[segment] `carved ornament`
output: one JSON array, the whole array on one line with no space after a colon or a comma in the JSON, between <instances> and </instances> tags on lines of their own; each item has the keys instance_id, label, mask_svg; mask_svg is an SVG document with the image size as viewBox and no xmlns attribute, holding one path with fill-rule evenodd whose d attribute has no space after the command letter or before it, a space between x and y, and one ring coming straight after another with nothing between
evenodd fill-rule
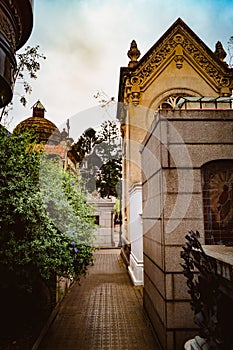
<instances>
[{"instance_id":1,"label":"carved ornament","mask_svg":"<svg viewBox=\"0 0 233 350\"><path fill-rule=\"evenodd\" d=\"M169 61L174 60L178 69L183 68L184 56L187 62L189 60L193 66L194 66L219 90L219 94L226 95L230 94L233 82L233 75L229 69L228 71L227 64L224 66L219 65L214 59L189 33L185 31L179 27L166 38L155 46L151 53L143 61L139 62L134 71L130 71L126 84L128 89L126 101L132 102L131 90L134 84L132 84L132 78L136 77L139 79L137 84L140 89L140 96L137 96L137 99L141 97L142 92L153 76L158 75L164 65ZM219 57L223 58L223 53L219 48Z\"/></svg>"},{"instance_id":2,"label":"carved ornament","mask_svg":"<svg viewBox=\"0 0 233 350\"><path fill-rule=\"evenodd\" d=\"M140 52L137 47L137 44L135 40L134 39L131 43L130 49L127 54L130 59L130 61L128 65L129 67L133 67L139 62L137 61L140 56Z\"/></svg>"},{"instance_id":3,"label":"carved ornament","mask_svg":"<svg viewBox=\"0 0 233 350\"><path fill-rule=\"evenodd\" d=\"M183 54L183 50L181 45L179 44L184 41L183 40L183 37L180 36L180 39L181 41L179 41L179 43L176 47L175 52L175 56L174 61L176 62L176 66L179 70L180 69L183 67L183 60L184 62Z\"/></svg>"},{"instance_id":4,"label":"carved ornament","mask_svg":"<svg viewBox=\"0 0 233 350\"><path fill-rule=\"evenodd\" d=\"M15 52L16 48L16 45L15 34L13 26L11 22L5 14L1 11L0 10L0 15L1 31L3 35L4 35Z\"/></svg>"},{"instance_id":5,"label":"carved ornament","mask_svg":"<svg viewBox=\"0 0 233 350\"><path fill-rule=\"evenodd\" d=\"M224 60L227 54L224 49L221 42L219 40L216 44L215 49L215 54L221 61L225 61Z\"/></svg>"},{"instance_id":6,"label":"carved ornament","mask_svg":"<svg viewBox=\"0 0 233 350\"><path fill-rule=\"evenodd\" d=\"M178 102L181 97L181 95L173 95L169 96L166 100L165 98L159 106L158 109L163 109L163 107L164 105L169 106L170 109L175 109Z\"/></svg>"},{"instance_id":7,"label":"carved ornament","mask_svg":"<svg viewBox=\"0 0 233 350\"><path fill-rule=\"evenodd\" d=\"M182 56L180 55L176 55L174 59L176 63L176 67L179 69L181 69L183 66L183 60L184 60Z\"/></svg>"},{"instance_id":8,"label":"carved ornament","mask_svg":"<svg viewBox=\"0 0 233 350\"><path fill-rule=\"evenodd\" d=\"M130 80L126 86L127 86L126 91L126 102L131 103L135 106L139 105L141 94L140 84L142 83L142 81L139 77L135 76L132 76Z\"/></svg>"}]
</instances>

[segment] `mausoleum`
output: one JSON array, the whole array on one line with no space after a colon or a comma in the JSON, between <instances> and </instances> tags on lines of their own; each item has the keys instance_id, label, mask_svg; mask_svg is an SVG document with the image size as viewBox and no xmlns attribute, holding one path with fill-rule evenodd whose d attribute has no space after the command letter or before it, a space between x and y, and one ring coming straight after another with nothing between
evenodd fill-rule
<instances>
[{"instance_id":1,"label":"mausoleum","mask_svg":"<svg viewBox=\"0 0 233 350\"><path fill-rule=\"evenodd\" d=\"M143 294L144 306L163 349L174 350L182 349L186 341L197 333L197 327L194 323L190 304L190 300L181 264L180 252L185 242L185 237L189 230L199 230L202 244L227 244L233 240L232 221L233 204L232 199L233 160L232 143L233 116L232 103L233 71L224 60L227 55L221 43L217 42L214 52L210 50L200 38L179 18L172 25L141 59L136 42L132 42L128 55L130 59L128 67L122 67L120 72L118 117L121 123L123 142L123 246L122 253L127 260L130 275L135 285L144 285Z\"/></svg>"}]
</instances>

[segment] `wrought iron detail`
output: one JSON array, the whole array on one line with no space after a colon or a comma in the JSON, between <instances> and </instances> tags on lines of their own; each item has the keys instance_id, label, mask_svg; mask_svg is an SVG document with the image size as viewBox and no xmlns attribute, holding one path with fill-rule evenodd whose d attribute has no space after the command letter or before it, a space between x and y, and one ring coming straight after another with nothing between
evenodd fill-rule
<instances>
[{"instance_id":1,"label":"wrought iron detail","mask_svg":"<svg viewBox=\"0 0 233 350\"><path fill-rule=\"evenodd\" d=\"M199 232L190 231L186 237L186 242L181 253L181 257L185 261L181 265L183 268L183 273L187 280L188 292L191 297L191 308L194 312L194 322L200 327L199 331L199 335L207 341L208 347L209 350L233 350L233 337L232 332L233 318L232 314L233 308L233 301L227 295L222 292L221 283L221 277L217 273L216 263L206 255L198 239L200 236Z\"/></svg>"}]
</instances>

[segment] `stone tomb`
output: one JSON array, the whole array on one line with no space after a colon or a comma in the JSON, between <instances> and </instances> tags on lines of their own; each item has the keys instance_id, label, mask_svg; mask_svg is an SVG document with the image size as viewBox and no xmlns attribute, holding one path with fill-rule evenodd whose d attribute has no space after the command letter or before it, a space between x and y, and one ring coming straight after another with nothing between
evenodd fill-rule
<instances>
[{"instance_id":1,"label":"stone tomb","mask_svg":"<svg viewBox=\"0 0 233 350\"><path fill-rule=\"evenodd\" d=\"M230 188L231 179L224 169L224 164L233 163L232 141L233 117L233 110L196 110L179 110L164 110L157 113L141 149L143 176L142 185L143 211L144 288L144 305L163 349L175 350L182 349L184 342L198 333L193 320L193 313L190 307L190 297L187 291L186 280L183 275L182 261L180 253L185 242L185 236L189 230L198 230L202 235L200 243L209 242L209 229L205 223L205 189L204 176L206 165L211 164L221 164L223 170L221 176L216 177L222 181L215 184L217 189L212 189L211 196L215 192L219 199L224 185L228 180ZM224 238L224 223L216 216ZM151 153L158 161L151 165ZM218 240L219 229L216 236ZM211 177L215 177L214 171ZM212 230L213 236L216 231Z\"/></svg>"}]
</instances>

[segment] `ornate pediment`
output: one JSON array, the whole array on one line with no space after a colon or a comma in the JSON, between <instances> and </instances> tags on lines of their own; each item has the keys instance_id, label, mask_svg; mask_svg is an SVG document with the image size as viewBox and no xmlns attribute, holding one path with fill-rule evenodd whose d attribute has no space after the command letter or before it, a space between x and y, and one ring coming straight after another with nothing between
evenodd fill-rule
<instances>
[{"instance_id":1,"label":"ornate pediment","mask_svg":"<svg viewBox=\"0 0 233 350\"><path fill-rule=\"evenodd\" d=\"M174 60L176 69L181 70L185 62L188 62L199 74L202 78L208 82L219 95L229 95L233 86L233 72L223 60L225 57L219 47L219 42L217 43L216 52L212 52L190 28L179 18L147 53L137 62L134 61L134 67L129 66L125 71L124 78L122 82L124 86L124 100L138 105L142 93L156 77L160 75L164 68Z\"/></svg>"}]
</instances>

